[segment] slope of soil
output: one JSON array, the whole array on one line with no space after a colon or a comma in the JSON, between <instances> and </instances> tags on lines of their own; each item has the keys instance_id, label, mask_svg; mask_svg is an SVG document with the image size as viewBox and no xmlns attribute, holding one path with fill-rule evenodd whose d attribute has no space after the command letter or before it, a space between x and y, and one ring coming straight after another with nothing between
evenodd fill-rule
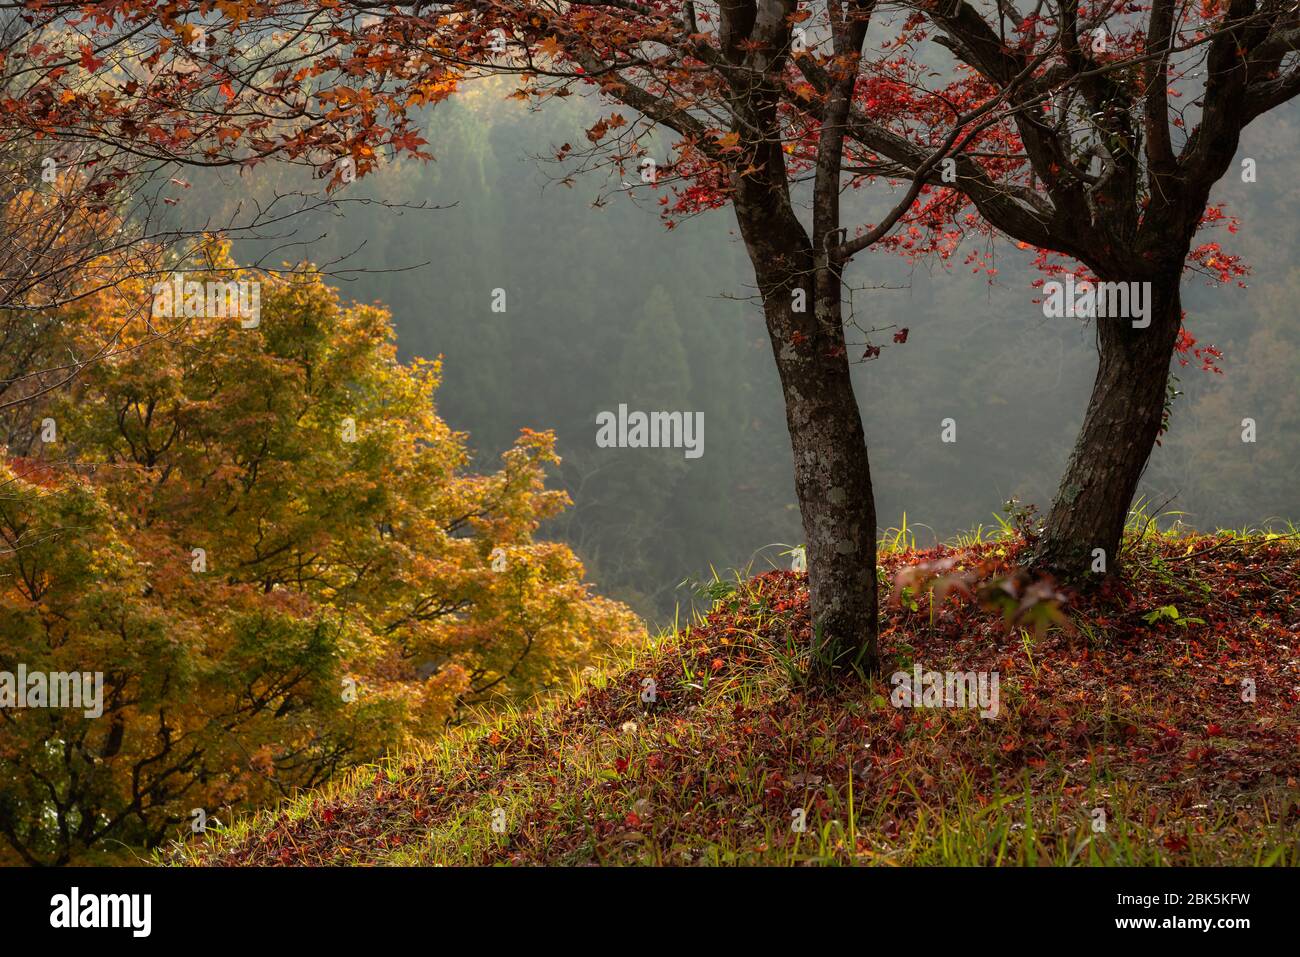
<instances>
[{"instance_id":1,"label":"slope of soil","mask_svg":"<svg viewBox=\"0 0 1300 957\"><path fill-rule=\"evenodd\" d=\"M1152 537L1131 544L1124 576L1093 595L1072 595L1063 609L1073 628L1008 627L1002 614L954 591L932 608L924 587L883 608L885 677L868 683L853 679L828 696L804 686L799 649L807 647L809 628L803 575L775 571L730 585L714 581L715 608L708 618L661 639L614 671L580 676L571 695L525 714L508 714L381 766L354 769L345 779L164 855L168 863L210 865L863 863L902 864L1300 864L1300 545L1291 537ZM996 718L971 709L894 707L890 674L923 670L997 673L1000 699ZM901 568L952 558L954 573L979 566L985 575L1012 567L1017 543L981 543L970 547L895 554L882 559L883 596Z\"/></svg>"}]
</instances>

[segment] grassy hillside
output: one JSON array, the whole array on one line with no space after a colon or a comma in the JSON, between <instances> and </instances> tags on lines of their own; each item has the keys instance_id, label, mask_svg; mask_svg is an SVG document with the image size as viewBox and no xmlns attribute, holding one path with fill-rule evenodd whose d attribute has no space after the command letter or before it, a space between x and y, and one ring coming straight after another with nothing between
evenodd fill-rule
<instances>
[{"instance_id":1,"label":"grassy hillside","mask_svg":"<svg viewBox=\"0 0 1300 957\"><path fill-rule=\"evenodd\" d=\"M511 714L385 764L356 769L343 780L164 855L169 863L211 865L426 864L1300 864L1300 546L1293 535L1187 537L1150 533L1128 543L1126 574L1097 595L1074 597L1062 608L1073 628L1007 627L1003 615L955 592L931 609L926 588L909 589L885 609L885 678L822 697L804 686L798 651L809 639L803 576L781 571L706 586L716 600L711 615L658 639L632 662L576 677L571 695L528 713ZM982 719L976 710L893 707L889 674L923 669L998 672L1001 704L996 718ZM895 551L882 557L882 597L903 568L944 558L987 577L1011 568L1019 543L975 541L925 552ZM1242 701L1245 678L1254 682L1254 701ZM653 678L654 702L641 700Z\"/></svg>"}]
</instances>

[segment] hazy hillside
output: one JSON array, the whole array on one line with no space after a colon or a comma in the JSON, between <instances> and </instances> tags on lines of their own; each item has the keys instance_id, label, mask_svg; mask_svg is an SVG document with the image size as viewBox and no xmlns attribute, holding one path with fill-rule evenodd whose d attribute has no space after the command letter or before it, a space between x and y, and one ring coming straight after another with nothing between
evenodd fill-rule
<instances>
[{"instance_id":1,"label":"hazy hillside","mask_svg":"<svg viewBox=\"0 0 1300 957\"><path fill-rule=\"evenodd\" d=\"M726 209L665 231L649 191L634 201L600 176L559 184L569 170L546 159L560 143L583 134L584 103L536 115L505 99L499 82L439 109L429 124L433 164L404 163L355 185L345 196L447 207L424 211L355 206L298 223L298 236L316 261L342 261L343 294L392 306L404 355L447 356L441 411L489 464L522 427L557 430L564 482L577 504L552 531L576 547L601 587L664 621L684 595L677 583L715 567L740 567L771 542L800 542L783 409L747 266ZM851 273L856 320L886 344L897 327L909 328L908 341L857 367L882 527L908 521L925 544L984 522L1010 497L1048 505L1081 418L1095 365L1092 331L1077 320L1047 320L1034 299L1026 253L1005 240L994 245L996 278L953 259L914 270L888 252L859 256ZM1141 493L1201 528L1236 527L1300 513L1297 376L1300 328L1271 322L1300 292L1300 275L1290 262L1300 188L1285 170L1300 141L1294 105L1249 130L1241 153L1258 161L1257 183L1229 176L1214 196L1243 221L1240 233L1207 233L1275 279L1263 289L1213 288L1190 276L1183 295L1189 326L1201 341L1223 349L1222 375L1183 368L1171 428L1149 466ZM623 403L633 408L702 411L706 425L704 456L688 461L676 450L597 449L595 415ZM284 169L268 168L186 202L235 204L293 182ZM282 240L235 245L243 259L276 247L282 259L301 252ZM861 220L869 223L890 197L881 189L863 197ZM1258 422L1258 443L1240 442L1242 417ZM940 422L949 416L957 422L957 442L940 442ZM506 313L492 312L494 289L506 290Z\"/></svg>"}]
</instances>

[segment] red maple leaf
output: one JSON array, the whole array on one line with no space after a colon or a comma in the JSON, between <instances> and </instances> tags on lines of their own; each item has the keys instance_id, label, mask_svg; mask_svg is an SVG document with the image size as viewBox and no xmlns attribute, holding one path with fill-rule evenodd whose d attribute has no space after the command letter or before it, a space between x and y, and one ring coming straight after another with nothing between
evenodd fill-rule
<instances>
[{"instance_id":1,"label":"red maple leaf","mask_svg":"<svg viewBox=\"0 0 1300 957\"><path fill-rule=\"evenodd\" d=\"M80 66L84 69L90 72L96 72L106 61L95 57L93 46L89 43L84 43L79 46L81 53Z\"/></svg>"}]
</instances>

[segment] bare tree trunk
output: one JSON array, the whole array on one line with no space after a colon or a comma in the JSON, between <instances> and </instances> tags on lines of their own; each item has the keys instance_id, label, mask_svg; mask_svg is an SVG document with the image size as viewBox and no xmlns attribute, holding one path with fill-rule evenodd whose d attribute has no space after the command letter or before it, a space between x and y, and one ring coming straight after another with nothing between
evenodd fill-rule
<instances>
[{"instance_id":1,"label":"bare tree trunk","mask_svg":"<svg viewBox=\"0 0 1300 957\"><path fill-rule=\"evenodd\" d=\"M868 455L860 413L852 385L842 323L839 269L816 261L801 224L747 208L742 201L736 210L762 295L767 328L782 386L794 463L795 485L804 530L813 628L812 671L817 681L828 681L834 674L857 670L871 675L878 667L878 620L876 568L876 518Z\"/></svg>"},{"instance_id":2,"label":"bare tree trunk","mask_svg":"<svg viewBox=\"0 0 1300 957\"><path fill-rule=\"evenodd\" d=\"M1107 574L1115 570L1128 511L1162 425L1167 398L1167 381L1181 320L1178 273L1161 275L1151 286L1151 322L1148 328L1134 328L1127 318L1096 318L1100 361L1087 411L1041 538L1035 550L1034 566L1069 580L1082 581L1102 566Z\"/></svg>"},{"instance_id":3,"label":"bare tree trunk","mask_svg":"<svg viewBox=\"0 0 1300 957\"><path fill-rule=\"evenodd\" d=\"M878 664L878 622L876 564L876 518L867 447L837 315L837 336L810 337L796 346L785 333L793 317L780 305L767 311L769 333L782 384L794 462L795 483L805 537L814 633L812 655L814 673L857 669L874 674Z\"/></svg>"},{"instance_id":4,"label":"bare tree trunk","mask_svg":"<svg viewBox=\"0 0 1300 957\"><path fill-rule=\"evenodd\" d=\"M720 3L722 52L738 69L731 75L733 126L742 146L731 178L733 206L762 297L767 328L782 387L793 454L795 485L805 537L812 625L812 678L821 684L851 670L874 674L878 666L875 507L863 427L851 380L842 319L842 235L839 222L843 142L856 74L856 63L836 81L821 131L813 195L812 240L792 207L780 109L795 0L773 3ZM851 16L841 9L832 16L834 50L845 59L856 58L865 39L871 3L854 2Z\"/></svg>"}]
</instances>

